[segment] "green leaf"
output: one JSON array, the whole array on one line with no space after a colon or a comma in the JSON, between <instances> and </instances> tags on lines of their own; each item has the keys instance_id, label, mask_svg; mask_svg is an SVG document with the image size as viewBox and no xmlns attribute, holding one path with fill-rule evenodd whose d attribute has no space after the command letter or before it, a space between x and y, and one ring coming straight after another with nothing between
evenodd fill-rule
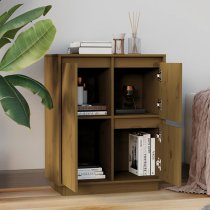
<instances>
[{"instance_id":1,"label":"green leaf","mask_svg":"<svg viewBox=\"0 0 210 210\"><path fill-rule=\"evenodd\" d=\"M10 39L13 39L18 31L21 29L19 28L17 29L15 29L7 32L4 36L4 38L3 36L0 40L0 49L5 45L9 43L11 43Z\"/></svg>"},{"instance_id":2,"label":"green leaf","mask_svg":"<svg viewBox=\"0 0 210 210\"><path fill-rule=\"evenodd\" d=\"M16 71L24 68L29 66L37 61L42 57L43 57L51 45L53 41L55 36L56 30L51 20L42 20L38 22L33 26L24 32L23 32L18 36L14 44L8 50L2 59L1 63L0 64L0 71Z\"/></svg>"},{"instance_id":3,"label":"green leaf","mask_svg":"<svg viewBox=\"0 0 210 210\"><path fill-rule=\"evenodd\" d=\"M25 88L31 91L33 91L31 92L40 96L42 100L42 104L43 104L48 108L50 109L53 108L53 103L50 95L46 88L39 82L31 78L24 75L20 75L16 74L18 75L10 75L5 77L6 80L14 86L20 86Z\"/></svg>"},{"instance_id":4,"label":"green leaf","mask_svg":"<svg viewBox=\"0 0 210 210\"><path fill-rule=\"evenodd\" d=\"M29 23L43 15L45 16L49 11L51 8L50 4L49 6L41 7L31 10L9 21L2 26L0 28L0 38L2 38L7 32L12 30L19 29L25 26Z\"/></svg>"},{"instance_id":5,"label":"green leaf","mask_svg":"<svg viewBox=\"0 0 210 210\"><path fill-rule=\"evenodd\" d=\"M17 28L9 31L4 34L3 38L5 38L5 37L9 39L14 39L14 38L17 33L22 27L18 28Z\"/></svg>"},{"instance_id":6,"label":"green leaf","mask_svg":"<svg viewBox=\"0 0 210 210\"><path fill-rule=\"evenodd\" d=\"M29 107L27 102L17 89L8 82L4 77L0 76L0 102L6 114L6 115L19 124L30 128L30 112Z\"/></svg>"},{"instance_id":7,"label":"green leaf","mask_svg":"<svg viewBox=\"0 0 210 210\"><path fill-rule=\"evenodd\" d=\"M2 38L1 40L0 38L0 49L5 45L9 43L11 43L11 41L10 40L6 38Z\"/></svg>"},{"instance_id":8,"label":"green leaf","mask_svg":"<svg viewBox=\"0 0 210 210\"><path fill-rule=\"evenodd\" d=\"M4 13L0 16L0 27L7 21L18 8L24 4L19 4L17 5L16 5L13 7L8 11Z\"/></svg>"}]
</instances>

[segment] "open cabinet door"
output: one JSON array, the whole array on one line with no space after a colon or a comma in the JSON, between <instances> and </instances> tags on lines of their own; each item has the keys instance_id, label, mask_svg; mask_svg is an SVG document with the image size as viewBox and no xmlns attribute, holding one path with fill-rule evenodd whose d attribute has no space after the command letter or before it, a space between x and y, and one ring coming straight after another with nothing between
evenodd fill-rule
<instances>
[{"instance_id":1,"label":"open cabinet door","mask_svg":"<svg viewBox=\"0 0 210 210\"><path fill-rule=\"evenodd\" d=\"M45 85L50 93L53 101L53 109L50 110L46 108L45 111L45 176L52 182L58 186L61 184L61 147L61 94L60 96L61 88L61 73L58 67L58 61L57 57L53 56L45 56Z\"/></svg>"},{"instance_id":2,"label":"open cabinet door","mask_svg":"<svg viewBox=\"0 0 210 210\"><path fill-rule=\"evenodd\" d=\"M178 63L162 63L160 64L161 76L161 86L160 90L161 94L161 101L162 103L161 108L160 115L162 119L166 119L171 121L180 122L182 121L182 64Z\"/></svg>"},{"instance_id":3,"label":"open cabinet door","mask_svg":"<svg viewBox=\"0 0 210 210\"><path fill-rule=\"evenodd\" d=\"M182 156L182 133L181 128L176 127L169 125L166 124L164 120L162 121L161 130L162 136L161 149L160 154L161 152L161 167L160 178L164 181L171 184L178 186L182 185L181 184L181 176Z\"/></svg>"},{"instance_id":4,"label":"open cabinet door","mask_svg":"<svg viewBox=\"0 0 210 210\"><path fill-rule=\"evenodd\" d=\"M77 170L78 164L78 151L77 146L78 148L77 141L78 136L77 133L77 105L77 65L73 64L65 63L62 67L62 184L74 192L78 190Z\"/></svg>"}]
</instances>

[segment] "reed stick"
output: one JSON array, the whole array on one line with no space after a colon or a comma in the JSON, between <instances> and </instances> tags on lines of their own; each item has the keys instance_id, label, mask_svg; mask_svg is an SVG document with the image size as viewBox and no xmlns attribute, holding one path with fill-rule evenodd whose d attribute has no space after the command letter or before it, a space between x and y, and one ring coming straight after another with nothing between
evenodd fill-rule
<instances>
[{"instance_id":1,"label":"reed stick","mask_svg":"<svg viewBox=\"0 0 210 210\"><path fill-rule=\"evenodd\" d=\"M134 13L136 12L132 12L132 15L129 11L129 18L131 26L132 33L135 37L137 35L138 31L140 16L140 12L136 13L138 12Z\"/></svg>"}]
</instances>

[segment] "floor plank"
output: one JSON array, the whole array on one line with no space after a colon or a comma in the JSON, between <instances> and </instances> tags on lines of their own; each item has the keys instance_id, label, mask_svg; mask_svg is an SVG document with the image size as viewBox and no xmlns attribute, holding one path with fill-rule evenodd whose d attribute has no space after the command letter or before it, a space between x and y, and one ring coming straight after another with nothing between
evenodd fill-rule
<instances>
[{"instance_id":1,"label":"floor plank","mask_svg":"<svg viewBox=\"0 0 210 210\"><path fill-rule=\"evenodd\" d=\"M100 209L105 210L109 209L112 210L154 210L172 210L176 209L183 210L197 210L201 209L204 205L210 204L210 197L203 195L187 194L177 193L165 190L146 192L125 193L107 194L88 195L66 196L67 197L62 196L49 187L35 187L37 188L3 189L0 190L0 210L42 210L100 210Z\"/></svg>"}]
</instances>

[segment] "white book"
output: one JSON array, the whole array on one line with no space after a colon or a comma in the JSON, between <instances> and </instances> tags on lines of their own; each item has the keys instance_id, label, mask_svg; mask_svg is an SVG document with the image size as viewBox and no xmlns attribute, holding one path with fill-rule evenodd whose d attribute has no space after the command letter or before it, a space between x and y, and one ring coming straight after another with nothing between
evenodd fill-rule
<instances>
[{"instance_id":1,"label":"white book","mask_svg":"<svg viewBox=\"0 0 210 210\"><path fill-rule=\"evenodd\" d=\"M97 47L99 48L95 47L80 47L79 50L79 54L112 54L112 47L108 47L104 48L106 47L101 48Z\"/></svg>"},{"instance_id":2,"label":"white book","mask_svg":"<svg viewBox=\"0 0 210 210\"><path fill-rule=\"evenodd\" d=\"M143 136L134 134L129 134L129 163L128 168L129 172L133 173L134 174L139 176L143 176L142 152L141 150L143 147Z\"/></svg>"},{"instance_id":3,"label":"white book","mask_svg":"<svg viewBox=\"0 0 210 210\"><path fill-rule=\"evenodd\" d=\"M82 180L93 179L104 179L107 177L104 175L79 175L78 178L78 180Z\"/></svg>"},{"instance_id":4,"label":"white book","mask_svg":"<svg viewBox=\"0 0 210 210\"><path fill-rule=\"evenodd\" d=\"M80 43L112 43L109 41L83 41Z\"/></svg>"},{"instance_id":5,"label":"white book","mask_svg":"<svg viewBox=\"0 0 210 210\"><path fill-rule=\"evenodd\" d=\"M142 134L140 137L139 135L139 139L140 143L139 141L139 148L140 146L139 151L139 176L143 176L143 140L144 142Z\"/></svg>"},{"instance_id":6,"label":"white book","mask_svg":"<svg viewBox=\"0 0 210 210\"><path fill-rule=\"evenodd\" d=\"M102 171L102 167L91 167L89 168L78 168L78 172L82 172L95 171Z\"/></svg>"},{"instance_id":7,"label":"white book","mask_svg":"<svg viewBox=\"0 0 210 210\"><path fill-rule=\"evenodd\" d=\"M150 137L151 139L151 134L147 133L143 133L144 141L144 156L143 154L144 158L144 175L146 176L151 175L150 169L151 167L150 168L151 164L151 142Z\"/></svg>"},{"instance_id":8,"label":"white book","mask_svg":"<svg viewBox=\"0 0 210 210\"><path fill-rule=\"evenodd\" d=\"M107 115L107 111L80 111L76 113L79 115L77 116L89 116L92 115L90 116L97 115Z\"/></svg>"},{"instance_id":9,"label":"white book","mask_svg":"<svg viewBox=\"0 0 210 210\"><path fill-rule=\"evenodd\" d=\"M147 137L146 139L144 135L143 138L143 175L146 176L147 174Z\"/></svg>"},{"instance_id":10,"label":"white book","mask_svg":"<svg viewBox=\"0 0 210 210\"><path fill-rule=\"evenodd\" d=\"M155 175L155 138L151 138L151 175Z\"/></svg>"},{"instance_id":11,"label":"white book","mask_svg":"<svg viewBox=\"0 0 210 210\"><path fill-rule=\"evenodd\" d=\"M112 47L112 42L101 42L97 41L99 42L81 42L81 47Z\"/></svg>"},{"instance_id":12,"label":"white book","mask_svg":"<svg viewBox=\"0 0 210 210\"><path fill-rule=\"evenodd\" d=\"M151 138L148 138L147 141L147 175L151 175Z\"/></svg>"},{"instance_id":13,"label":"white book","mask_svg":"<svg viewBox=\"0 0 210 210\"><path fill-rule=\"evenodd\" d=\"M103 175L103 171L80 171L79 170L78 175Z\"/></svg>"}]
</instances>

